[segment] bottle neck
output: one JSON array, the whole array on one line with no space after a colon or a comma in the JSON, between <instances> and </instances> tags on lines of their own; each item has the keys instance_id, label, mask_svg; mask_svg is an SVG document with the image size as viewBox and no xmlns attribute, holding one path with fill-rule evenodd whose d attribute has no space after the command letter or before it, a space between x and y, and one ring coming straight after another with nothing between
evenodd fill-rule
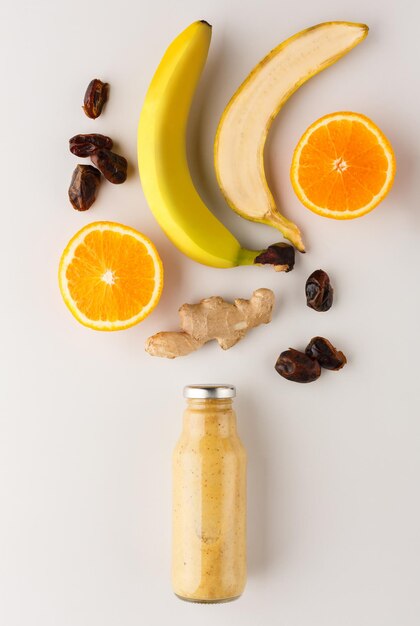
<instances>
[{"instance_id":1,"label":"bottle neck","mask_svg":"<svg viewBox=\"0 0 420 626\"><path fill-rule=\"evenodd\" d=\"M221 437L226 437L236 435L236 416L232 406L232 399L187 399L187 408L184 413L183 427L184 433L194 436L200 436L211 435Z\"/></svg>"}]
</instances>

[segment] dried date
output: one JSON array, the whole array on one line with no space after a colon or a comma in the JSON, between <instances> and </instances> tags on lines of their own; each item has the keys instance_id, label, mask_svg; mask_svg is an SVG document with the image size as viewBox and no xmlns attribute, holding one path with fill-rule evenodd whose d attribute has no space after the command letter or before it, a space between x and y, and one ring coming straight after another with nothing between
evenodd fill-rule
<instances>
[{"instance_id":1,"label":"dried date","mask_svg":"<svg viewBox=\"0 0 420 626\"><path fill-rule=\"evenodd\" d=\"M96 168L90 165L78 164L73 173L68 193L69 198L72 205L77 211L85 211L89 209L95 201L101 180L101 174Z\"/></svg>"},{"instance_id":2,"label":"dried date","mask_svg":"<svg viewBox=\"0 0 420 626\"><path fill-rule=\"evenodd\" d=\"M289 272L294 268L295 260L295 250L292 245L281 242L276 244L271 245L257 256L254 261L254 264L269 264L273 265L275 270Z\"/></svg>"},{"instance_id":3,"label":"dried date","mask_svg":"<svg viewBox=\"0 0 420 626\"><path fill-rule=\"evenodd\" d=\"M307 383L315 381L321 374L321 368L319 363L302 352L301 352L292 348L281 353L275 365L276 371L283 377L294 382L303 383Z\"/></svg>"},{"instance_id":4,"label":"dried date","mask_svg":"<svg viewBox=\"0 0 420 626\"><path fill-rule=\"evenodd\" d=\"M337 350L328 340L323 337L318 336L311 339L311 340L305 350L306 355L313 359L316 359L323 368L336 371L342 368L347 362L346 356L342 352Z\"/></svg>"},{"instance_id":5,"label":"dried date","mask_svg":"<svg viewBox=\"0 0 420 626\"><path fill-rule=\"evenodd\" d=\"M99 149L106 149L110 150L113 146L113 142L111 138L100 134L79 134L73 137L69 141L69 151L78 157L89 157Z\"/></svg>"},{"instance_id":6,"label":"dried date","mask_svg":"<svg viewBox=\"0 0 420 626\"><path fill-rule=\"evenodd\" d=\"M99 117L108 98L109 92L109 83L104 83L98 79L93 79L89 84L85 92L83 110L88 117L92 119Z\"/></svg>"},{"instance_id":7,"label":"dried date","mask_svg":"<svg viewBox=\"0 0 420 626\"><path fill-rule=\"evenodd\" d=\"M127 160L123 157L109 150L104 149L100 149L90 156L93 163L100 171L109 182L116 184L121 184L127 179L127 168L128 167Z\"/></svg>"},{"instance_id":8,"label":"dried date","mask_svg":"<svg viewBox=\"0 0 420 626\"><path fill-rule=\"evenodd\" d=\"M320 269L313 272L306 281L305 290L307 302L307 306L319 312L324 312L329 310L333 303L333 291L328 274L324 271Z\"/></svg>"}]
</instances>

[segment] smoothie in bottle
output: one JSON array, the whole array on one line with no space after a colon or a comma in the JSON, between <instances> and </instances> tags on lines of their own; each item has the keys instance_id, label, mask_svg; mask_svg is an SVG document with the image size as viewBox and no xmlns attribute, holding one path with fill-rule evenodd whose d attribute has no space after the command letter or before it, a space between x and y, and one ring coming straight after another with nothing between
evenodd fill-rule
<instances>
[{"instance_id":1,"label":"smoothie in bottle","mask_svg":"<svg viewBox=\"0 0 420 626\"><path fill-rule=\"evenodd\" d=\"M236 389L231 385L190 385L185 388L184 395L187 399L187 407L184 414L182 433L174 452L173 461L173 534L172 579L174 592L182 599L197 602L214 603L232 600L240 596L244 588L246 580L246 453L236 431L236 416L231 404Z\"/></svg>"}]
</instances>

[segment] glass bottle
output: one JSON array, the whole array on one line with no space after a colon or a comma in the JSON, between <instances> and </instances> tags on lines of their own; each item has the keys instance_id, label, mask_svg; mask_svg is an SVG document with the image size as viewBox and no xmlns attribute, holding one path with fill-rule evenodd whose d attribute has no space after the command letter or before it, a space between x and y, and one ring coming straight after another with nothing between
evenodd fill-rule
<instances>
[{"instance_id":1,"label":"glass bottle","mask_svg":"<svg viewBox=\"0 0 420 626\"><path fill-rule=\"evenodd\" d=\"M182 599L194 602L214 603L232 600L240 596L244 588L246 580L246 453L236 431L236 416L232 406L232 399L235 395L235 387L231 385L189 385L183 390L188 406L184 413L182 433L174 451L173 462L173 530L172 581L175 594Z\"/></svg>"}]
</instances>

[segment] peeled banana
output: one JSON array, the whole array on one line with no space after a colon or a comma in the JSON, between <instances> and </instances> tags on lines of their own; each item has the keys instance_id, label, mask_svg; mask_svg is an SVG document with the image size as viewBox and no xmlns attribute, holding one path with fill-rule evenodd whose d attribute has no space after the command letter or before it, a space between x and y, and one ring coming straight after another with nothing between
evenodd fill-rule
<instances>
[{"instance_id":1,"label":"peeled banana","mask_svg":"<svg viewBox=\"0 0 420 626\"><path fill-rule=\"evenodd\" d=\"M206 61L212 33L211 25L204 21L196 21L185 29L171 44L165 53L158 67L147 92L141 113L138 130L138 163L142 187L147 201L156 219L171 241L186 255L202 264L222 268L253 264L255 259L262 252L244 249L233 235L209 210L197 192L191 177L187 159L186 140L187 122L193 97Z\"/></svg>"},{"instance_id":2,"label":"peeled banana","mask_svg":"<svg viewBox=\"0 0 420 626\"><path fill-rule=\"evenodd\" d=\"M314 26L296 34L271 51L254 69L236 92L228 104L220 120L215 141L215 167L219 185L227 201L234 210L244 218L274 226L301 251L305 250L299 228L279 212L267 183L264 167L264 150L267 137L272 121L286 101L304 82L336 61L358 44L368 35L367 25L344 22L329 22Z\"/></svg>"}]
</instances>

